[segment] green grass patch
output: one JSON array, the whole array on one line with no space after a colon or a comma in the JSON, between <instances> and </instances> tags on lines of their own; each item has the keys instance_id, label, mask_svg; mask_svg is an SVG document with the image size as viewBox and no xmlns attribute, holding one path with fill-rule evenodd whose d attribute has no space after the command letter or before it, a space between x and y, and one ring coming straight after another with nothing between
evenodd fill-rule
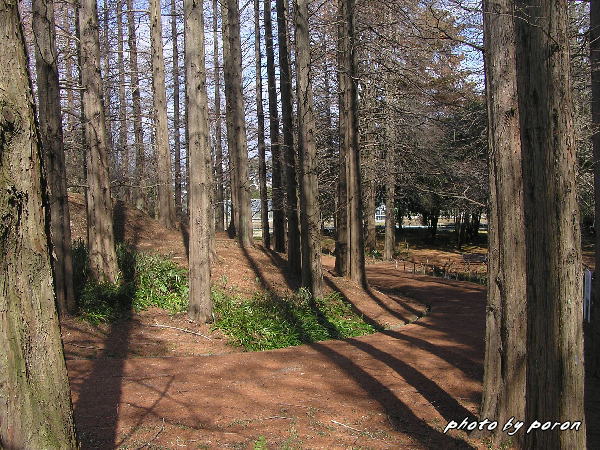
<instances>
[{"instance_id":1,"label":"green grass patch","mask_svg":"<svg viewBox=\"0 0 600 450\"><path fill-rule=\"evenodd\" d=\"M156 254L137 252L125 244L118 244L117 249L117 258L122 277L117 283L97 282L90 278L88 251L83 241L76 241L73 248L74 285L80 317L94 324L113 321L130 315L131 311L140 311L152 307L158 307L174 313L187 311L189 289L188 284L187 271L166 258Z\"/></svg>"},{"instance_id":2,"label":"green grass patch","mask_svg":"<svg viewBox=\"0 0 600 450\"><path fill-rule=\"evenodd\" d=\"M281 348L330 339L340 339L370 334L380 330L366 322L339 293L333 293L323 298L313 299L304 288L289 297L282 298L267 292L259 292L249 299L232 296L215 286L212 291L215 321L213 327L225 333L233 344L250 351ZM80 240L73 245L74 270L74 282L80 317L93 324L105 323L129 317L132 311L140 311L156 306L175 314L187 311L189 291L187 270L179 267L172 261L156 254L137 252L127 245L119 244L117 248L117 257L122 278L116 283L99 283L91 280L87 247Z\"/></svg>"},{"instance_id":3,"label":"green grass patch","mask_svg":"<svg viewBox=\"0 0 600 450\"><path fill-rule=\"evenodd\" d=\"M257 293L252 299L242 299L226 295L221 290L213 289L213 296L215 311L215 327L227 334L233 343L251 351L281 348L330 339L340 339L370 334L380 330L365 322L363 318L354 312L349 304L345 302L339 293L333 293L323 298L312 299L307 291L301 289L297 294L287 298L282 298L266 293Z\"/></svg>"}]
</instances>

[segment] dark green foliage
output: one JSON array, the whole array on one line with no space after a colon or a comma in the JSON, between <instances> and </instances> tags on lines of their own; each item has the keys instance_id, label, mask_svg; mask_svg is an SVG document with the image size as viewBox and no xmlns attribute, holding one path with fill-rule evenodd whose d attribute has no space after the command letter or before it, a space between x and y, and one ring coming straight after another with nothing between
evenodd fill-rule
<instances>
[{"instance_id":1,"label":"dark green foliage","mask_svg":"<svg viewBox=\"0 0 600 450\"><path fill-rule=\"evenodd\" d=\"M74 284L80 315L91 323L109 322L129 315L132 310L138 311L157 306L172 313L182 312L187 309L188 297L188 286L186 270L176 266L173 262L158 255L136 252L129 246L120 243L117 247L117 255L119 267L123 277L116 284L92 282L89 276L88 251L82 240L73 244Z\"/></svg>"},{"instance_id":2,"label":"dark green foliage","mask_svg":"<svg viewBox=\"0 0 600 450\"><path fill-rule=\"evenodd\" d=\"M307 291L301 290L290 298L281 298L265 294L257 294L249 300L227 296L221 290L213 290L216 319L214 326L228 335L234 343L250 351L280 348L330 339L340 339L374 333L379 330L365 322L338 293L333 293L321 299L312 299Z\"/></svg>"}]
</instances>

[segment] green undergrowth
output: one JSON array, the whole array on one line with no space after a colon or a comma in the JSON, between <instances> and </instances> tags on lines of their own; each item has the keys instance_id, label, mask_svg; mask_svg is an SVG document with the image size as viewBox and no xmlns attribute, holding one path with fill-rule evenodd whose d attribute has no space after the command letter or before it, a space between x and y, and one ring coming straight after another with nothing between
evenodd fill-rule
<instances>
[{"instance_id":1,"label":"green undergrowth","mask_svg":"<svg viewBox=\"0 0 600 450\"><path fill-rule=\"evenodd\" d=\"M257 293L249 300L226 295L218 289L213 289L213 296L215 311L215 327L221 330L230 337L232 343L251 351L281 348L330 339L341 339L375 333L380 330L364 321L362 317L354 312L349 304L345 302L339 293L332 293L323 298L312 299L308 292L302 289L292 296L283 298L265 293Z\"/></svg>"},{"instance_id":2,"label":"green undergrowth","mask_svg":"<svg viewBox=\"0 0 600 450\"><path fill-rule=\"evenodd\" d=\"M137 252L125 244L118 244L117 249L117 260L122 275L117 283L95 282L90 277L88 251L83 242L77 241L73 247L74 284L80 317L94 324L113 321L130 315L131 311L140 311L152 307L162 308L172 313L187 311L189 289L186 270L177 266L174 262L157 254Z\"/></svg>"},{"instance_id":3,"label":"green undergrowth","mask_svg":"<svg viewBox=\"0 0 600 450\"><path fill-rule=\"evenodd\" d=\"M290 296L283 298L268 292L259 292L249 299L228 294L225 289L215 286L212 290L214 306L214 328L220 330L228 336L231 343L249 351L273 349L330 339L340 339L370 334L380 330L366 322L339 293L332 293L322 298L313 299L306 290L302 289ZM161 308L171 313L182 313L187 310L189 293L187 270L178 266L172 261L157 254L138 252L123 243L117 246L117 257L122 276L117 283L101 283L91 280L87 247L79 240L73 247L74 282L80 317L93 324L105 323L129 317L132 311L141 311L151 307Z\"/></svg>"}]
</instances>

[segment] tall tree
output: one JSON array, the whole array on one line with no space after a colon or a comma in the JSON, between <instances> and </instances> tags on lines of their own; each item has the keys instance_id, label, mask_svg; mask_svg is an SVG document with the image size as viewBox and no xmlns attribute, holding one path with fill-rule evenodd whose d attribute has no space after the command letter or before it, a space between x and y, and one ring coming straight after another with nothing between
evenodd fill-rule
<instances>
[{"instance_id":1,"label":"tall tree","mask_svg":"<svg viewBox=\"0 0 600 450\"><path fill-rule=\"evenodd\" d=\"M0 446L9 449L36 448L77 449L74 431L70 394L54 298L53 280L50 259L50 222L42 163L41 145L38 139L30 81L28 75L27 60L17 1L1 0L0 5L0 79L0 197L0 213L2 217L0 239L0 337Z\"/></svg>"},{"instance_id":2,"label":"tall tree","mask_svg":"<svg viewBox=\"0 0 600 450\"><path fill-rule=\"evenodd\" d=\"M199 0L184 0L185 34L185 57L188 143L189 155L189 182L190 198L189 202L190 220L190 247L189 251L190 293L189 315L192 320L200 322L208 322L212 320L212 302L210 294L210 262L211 216L209 212L212 185L210 176L211 164L209 137L208 101L206 90L206 81L204 35L203 2Z\"/></svg>"},{"instance_id":3,"label":"tall tree","mask_svg":"<svg viewBox=\"0 0 600 450\"><path fill-rule=\"evenodd\" d=\"M171 0L171 25L172 47L172 56L173 96L173 129L174 151L174 178L175 188L174 192L175 196L175 212L177 216L181 217L182 213L182 184L181 161L181 143L180 128L181 124L180 113L180 89L179 85L180 81L179 58L179 42L177 24L177 15L176 0Z\"/></svg>"},{"instance_id":4,"label":"tall tree","mask_svg":"<svg viewBox=\"0 0 600 450\"><path fill-rule=\"evenodd\" d=\"M280 86L281 97L283 133L282 150L285 174L286 186L287 243L288 263L291 273L300 275L301 271L301 257L299 220L297 206L298 202L296 168L296 154L294 145L293 124L293 103L291 79L291 68L289 60L289 46L287 8L285 0L276 0L276 6L278 30Z\"/></svg>"},{"instance_id":5,"label":"tall tree","mask_svg":"<svg viewBox=\"0 0 600 450\"><path fill-rule=\"evenodd\" d=\"M135 199L136 207L143 209L145 205L144 178L145 155L143 131L142 121L141 98L138 63L138 56L135 15L133 3L133 0L126 0L127 4L128 30L129 63L132 104L132 111L134 127L134 144L136 156L136 161L135 180L137 187L135 190Z\"/></svg>"},{"instance_id":6,"label":"tall tree","mask_svg":"<svg viewBox=\"0 0 600 450\"><path fill-rule=\"evenodd\" d=\"M213 56L215 92L215 185L216 189L215 202L215 230L220 232L224 231L225 217L225 199L223 169L222 121L221 114L221 82L219 52L218 27L218 4L217 0L213 0L212 4L213 44Z\"/></svg>"},{"instance_id":7,"label":"tall tree","mask_svg":"<svg viewBox=\"0 0 600 450\"><path fill-rule=\"evenodd\" d=\"M297 0L295 13L296 33L296 63L298 110L298 128L301 175L300 201L302 255L302 283L311 293L315 297L320 297L322 289L321 240L320 212L318 198L317 167L317 154L315 136L316 128L313 107L313 95L310 77L310 45L308 0Z\"/></svg>"},{"instance_id":8,"label":"tall tree","mask_svg":"<svg viewBox=\"0 0 600 450\"><path fill-rule=\"evenodd\" d=\"M168 131L166 90L165 81L165 68L163 50L161 8L160 0L150 0L150 25L152 72L152 81L154 97L155 139L157 153L158 177L159 182L158 191L158 219L165 228L175 228L175 213L171 169L171 160Z\"/></svg>"},{"instance_id":9,"label":"tall tree","mask_svg":"<svg viewBox=\"0 0 600 450\"><path fill-rule=\"evenodd\" d=\"M80 70L83 93L83 107L86 153L87 188L86 193L87 231L91 274L95 279L116 282L119 273L116 256L112 214L112 204L108 166L108 145L102 94L102 81L100 75L100 50L98 29L97 5L95 0L82 0L79 9L80 51Z\"/></svg>"},{"instance_id":10,"label":"tall tree","mask_svg":"<svg viewBox=\"0 0 600 450\"><path fill-rule=\"evenodd\" d=\"M341 23L343 28L340 53L342 58L340 70L340 76L344 81L340 83L343 90L343 108L340 108L340 116L344 116L343 120L339 119L342 126L340 132L344 135L342 142L345 147L346 163L347 204L348 254L348 276L365 288L367 281L365 267L364 244L364 236L362 220L363 215L360 153L358 137L358 104L356 82L356 69L354 23L355 0L340 0L340 9Z\"/></svg>"},{"instance_id":11,"label":"tall tree","mask_svg":"<svg viewBox=\"0 0 600 450\"><path fill-rule=\"evenodd\" d=\"M273 219L273 230L274 250L281 253L285 252L285 224L284 201L284 193L282 183L281 153L280 146L279 119L278 109L273 40L271 0L264 0L265 43L267 64L268 97L269 103L269 122L270 144L272 167L272 197Z\"/></svg>"},{"instance_id":12,"label":"tall tree","mask_svg":"<svg viewBox=\"0 0 600 450\"><path fill-rule=\"evenodd\" d=\"M235 230L238 241L243 246L251 246L253 238L252 231L252 221L250 207L250 200L248 170L247 141L243 90L242 83L242 62L239 7L238 0L227 0L223 3L223 40L228 42L224 45L224 70L228 118L227 123L232 145L229 149L230 159L234 161L234 173L232 188L232 197L236 195L235 210Z\"/></svg>"},{"instance_id":13,"label":"tall tree","mask_svg":"<svg viewBox=\"0 0 600 450\"><path fill-rule=\"evenodd\" d=\"M259 186L261 206L261 223L263 244L265 248L271 249L268 214L267 177L265 140L264 111L262 91L262 63L261 44L260 21L260 0L254 0L255 39L255 64L256 96L258 131L258 146L259 168Z\"/></svg>"},{"instance_id":14,"label":"tall tree","mask_svg":"<svg viewBox=\"0 0 600 450\"><path fill-rule=\"evenodd\" d=\"M343 2L346 0L337 0L338 5L337 18L338 25L337 30L338 46L337 51L338 79L339 131L338 166L337 198L336 221L335 271L340 276L347 276L349 272L349 252L348 211L347 176L347 143L345 132L347 119L346 108L346 90L347 76L344 72L343 68L346 61L345 53L344 49L346 45L347 33L346 33L344 9Z\"/></svg>"},{"instance_id":15,"label":"tall tree","mask_svg":"<svg viewBox=\"0 0 600 450\"><path fill-rule=\"evenodd\" d=\"M396 241L395 227L396 221L394 206L395 186L396 182L394 162L393 130L391 114L388 98L386 105L387 110L385 121L387 144L385 158L386 183L385 196L385 226L384 249L384 260L393 260ZM389 90L387 90L386 94L389 94Z\"/></svg>"},{"instance_id":16,"label":"tall tree","mask_svg":"<svg viewBox=\"0 0 600 450\"><path fill-rule=\"evenodd\" d=\"M123 197L126 202L131 202L130 176L129 178L130 167L129 150L127 143L128 128L127 115L127 105L125 89L125 78L124 53L123 0L117 0L116 4L117 36L118 41L117 62L118 76L119 82L118 89L119 107L118 112L119 122L118 151L121 156L121 175L123 183Z\"/></svg>"},{"instance_id":17,"label":"tall tree","mask_svg":"<svg viewBox=\"0 0 600 450\"><path fill-rule=\"evenodd\" d=\"M516 4L517 76L524 193L527 300L527 353L526 422L565 421L582 420L580 431L540 430L525 434L525 448L586 448L586 437L584 415L584 366L583 362L581 248L576 179L576 159L569 63L570 59L567 29L567 5L565 1L545 0L517 0Z\"/></svg>"},{"instance_id":18,"label":"tall tree","mask_svg":"<svg viewBox=\"0 0 600 450\"><path fill-rule=\"evenodd\" d=\"M47 176L47 184L50 202L52 255L51 262L54 276L56 300L60 314L73 313L76 307L73 286L70 221L68 200L60 98L59 76L55 40L54 5L53 0L34 0L32 4L33 14L33 25L36 53L36 67L39 105L38 109L41 141Z\"/></svg>"},{"instance_id":19,"label":"tall tree","mask_svg":"<svg viewBox=\"0 0 600 450\"><path fill-rule=\"evenodd\" d=\"M591 0L590 5L590 38L589 36L592 91L592 101L591 105L592 115L592 123L594 127L594 133L592 137L594 164L594 176L595 224L600 224L600 0ZM593 376L600 377L600 276L595 276L594 281L594 295L589 334L589 344L591 351L587 352L588 358L586 364ZM595 244L595 267L600 268L600 229L595 234L596 239Z\"/></svg>"},{"instance_id":20,"label":"tall tree","mask_svg":"<svg viewBox=\"0 0 600 450\"><path fill-rule=\"evenodd\" d=\"M526 351L526 320L514 320L526 317L525 242L523 208L523 187L521 165L521 150L516 71L515 31L511 0L484 0L484 35L487 103L488 107L488 151L490 202L490 211L488 215L488 273L486 320L486 345L483 395L480 414L482 418L493 417L501 423L505 423L512 417L525 417ZM508 436L501 430L496 430L493 435L494 445L500 445ZM514 444L518 441L521 445L524 434L520 433L511 438Z\"/></svg>"}]
</instances>

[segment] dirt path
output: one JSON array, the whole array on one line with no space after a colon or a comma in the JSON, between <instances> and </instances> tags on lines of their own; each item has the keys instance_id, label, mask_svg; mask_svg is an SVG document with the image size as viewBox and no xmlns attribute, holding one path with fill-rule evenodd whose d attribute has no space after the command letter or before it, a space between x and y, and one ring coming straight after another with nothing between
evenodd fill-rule
<instances>
[{"instance_id":1,"label":"dirt path","mask_svg":"<svg viewBox=\"0 0 600 450\"><path fill-rule=\"evenodd\" d=\"M447 420L464 418L475 413L480 396L482 374L484 293L482 286L400 273L390 265L378 264L367 267L371 285L388 294L387 304L381 305L373 297L372 313L383 310L400 324L417 303L401 299L403 294L431 305L430 314L409 325L373 335L344 341L329 341L281 350L200 357L176 357L82 360L68 361L77 425L83 440L83 448L158 448L252 448L255 443L266 441L268 448L467 448L477 446L462 434L445 435L441 432ZM369 312L363 301L362 308Z\"/></svg>"}]
</instances>

